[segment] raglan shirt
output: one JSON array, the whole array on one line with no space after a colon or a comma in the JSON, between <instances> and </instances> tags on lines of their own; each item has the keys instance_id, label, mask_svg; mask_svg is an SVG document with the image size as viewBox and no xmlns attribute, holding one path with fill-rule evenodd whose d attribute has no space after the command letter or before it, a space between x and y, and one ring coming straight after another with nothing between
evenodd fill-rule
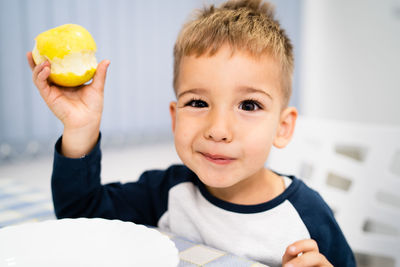
<instances>
[{"instance_id":1,"label":"raglan shirt","mask_svg":"<svg viewBox=\"0 0 400 267\"><path fill-rule=\"evenodd\" d=\"M317 242L320 252L335 266L355 266L354 256L330 209L318 193L305 185L301 180L291 176L285 177L286 190L275 198L267 202L255 205L240 205L227 202L215 197L208 192L205 186L192 171L183 165L174 165L165 170L153 170L144 172L137 182L101 184L100 174L101 168L101 160L100 139L91 153L80 159L65 158L60 153L61 137L56 144L51 185L56 218L79 218L77 217L116 219L158 227L194 241L272 266L280 266L282 258L287 246L299 240L311 238Z\"/></svg>"}]
</instances>

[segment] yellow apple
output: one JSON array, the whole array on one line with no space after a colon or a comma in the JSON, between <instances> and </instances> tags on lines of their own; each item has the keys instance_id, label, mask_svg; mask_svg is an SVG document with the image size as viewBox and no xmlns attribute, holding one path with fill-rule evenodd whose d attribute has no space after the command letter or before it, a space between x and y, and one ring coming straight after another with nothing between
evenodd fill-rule
<instances>
[{"instance_id":1,"label":"yellow apple","mask_svg":"<svg viewBox=\"0 0 400 267\"><path fill-rule=\"evenodd\" d=\"M92 79L97 67L97 61L95 55L96 49L96 44L90 33L84 27L74 24L67 24L51 29L40 34L35 38L36 42L35 46L32 52L33 59L36 64L40 64L47 60L51 63L51 72L49 78L52 82L58 85L68 87L75 87L83 84Z\"/></svg>"}]
</instances>

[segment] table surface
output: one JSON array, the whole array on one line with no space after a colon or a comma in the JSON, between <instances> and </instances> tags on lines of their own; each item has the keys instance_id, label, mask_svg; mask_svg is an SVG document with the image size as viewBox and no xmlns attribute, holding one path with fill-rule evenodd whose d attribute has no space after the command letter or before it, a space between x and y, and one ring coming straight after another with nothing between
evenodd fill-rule
<instances>
[{"instance_id":1,"label":"table surface","mask_svg":"<svg viewBox=\"0 0 400 267\"><path fill-rule=\"evenodd\" d=\"M53 220L56 219L52 203L51 194L42 188L31 185L15 179L0 178L0 228L6 226L35 221ZM240 257L231 254L226 252L197 243L191 241L179 236L157 229L162 233L168 236L175 244L179 252L180 261L178 266L224 266L245 267L249 266L253 267L265 265Z\"/></svg>"}]
</instances>

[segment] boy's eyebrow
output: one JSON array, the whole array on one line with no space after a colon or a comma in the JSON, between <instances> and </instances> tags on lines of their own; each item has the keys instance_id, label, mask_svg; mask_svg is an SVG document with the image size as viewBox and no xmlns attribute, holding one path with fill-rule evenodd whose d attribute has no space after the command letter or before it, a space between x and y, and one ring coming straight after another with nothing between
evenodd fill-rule
<instances>
[{"instance_id":1,"label":"boy's eyebrow","mask_svg":"<svg viewBox=\"0 0 400 267\"><path fill-rule=\"evenodd\" d=\"M264 90L251 87L245 86L241 86L239 90L247 93L261 93L265 95L271 99L272 101L272 96Z\"/></svg>"},{"instance_id":2,"label":"boy's eyebrow","mask_svg":"<svg viewBox=\"0 0 400 267\"><path fill-rule=\"evenodd\" d=\"M239 91L241 91L245 93L260 93L265 95L268 97L272 100L272 96L268 93L264 91L264 90L246 86L241 86L240 88L239 86ZM205 94L203 93L207 90L200 88L193 88L180 93L179 93L177 97L178 99L184 95L189 93L198 94Z\"/></svg>"},{"instance_id":3,"label":"boy's eyebrow","mask_svg":"<svg viewBox=\"0 0 400 267\"><path fill-rule=\"evenodd\" d=\"M189 93L198 94L204 93L207 90L200 88L192 88L194 89L190 89L182 92L178 94L177 99L178 97L178 99L184 95Z\"/></svg>"}]
</instances>

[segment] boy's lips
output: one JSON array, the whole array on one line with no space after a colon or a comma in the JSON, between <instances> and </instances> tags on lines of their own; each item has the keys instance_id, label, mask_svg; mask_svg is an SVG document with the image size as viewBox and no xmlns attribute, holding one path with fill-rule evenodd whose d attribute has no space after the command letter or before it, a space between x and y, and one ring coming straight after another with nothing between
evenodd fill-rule
<instances>
[{"instance_id":1,"label":"boy's lips","mask_svg":"<svg viewBox=\"0 0 400 267\"><path fill-rule=\"evenodd\" d=\"M214 164L224 165L228 164L237 159L233 158L223 155L216 154L212 154L200 152L201 155L206 159L211 162L216 163Z\"/></svg>"}]
</instances>

